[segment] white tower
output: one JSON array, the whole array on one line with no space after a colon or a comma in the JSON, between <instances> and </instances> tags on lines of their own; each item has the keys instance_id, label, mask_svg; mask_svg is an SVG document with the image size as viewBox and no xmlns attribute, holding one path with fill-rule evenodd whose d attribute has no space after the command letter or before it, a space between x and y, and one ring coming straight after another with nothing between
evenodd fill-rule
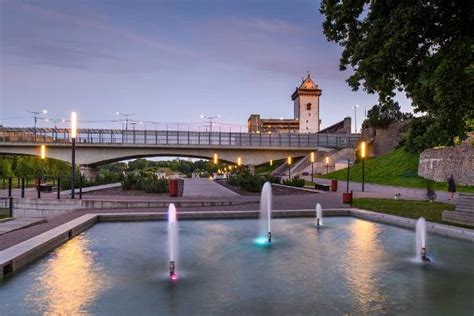
<instances>
[{"instance_id":1,"label":"white tower","mask_svg":"<svg viewBox=\"0 0 474 316\"><path fill-rule=\"evenodd\" d=\"M316 133L320 131L319 105L319 101L322 91L312 80L308 71L307 78L303 79L301 84L292 95L292 99L294 102L294 118L299 120L299 133Z\"/></svg>"}]
</instances>

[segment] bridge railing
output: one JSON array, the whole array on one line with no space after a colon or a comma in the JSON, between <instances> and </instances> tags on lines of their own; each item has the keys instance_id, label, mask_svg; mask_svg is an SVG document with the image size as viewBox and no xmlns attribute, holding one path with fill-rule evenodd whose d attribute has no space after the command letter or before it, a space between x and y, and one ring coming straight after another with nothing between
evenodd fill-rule
<instances>
[{"instance_id":1,"label":"bridge railing","mask_svg":"<svg viewBox=\"0 0 474 316\"><path fill-rule=\"evenodd\" d=\"M354 147L359 139L360 134L348 134L288 133L274 133L270 134L256 133L212 132L157 130L128 130L106 129L79 129L75 141L80 144L125 144L148 145L176 145L219 146L266 147L297 147L306 148L316 147L343 148ZM29 142L45 144L50 143L70 143L70 129L40 128L0 128L0 142Z\"/></svg>"}]
</instances>

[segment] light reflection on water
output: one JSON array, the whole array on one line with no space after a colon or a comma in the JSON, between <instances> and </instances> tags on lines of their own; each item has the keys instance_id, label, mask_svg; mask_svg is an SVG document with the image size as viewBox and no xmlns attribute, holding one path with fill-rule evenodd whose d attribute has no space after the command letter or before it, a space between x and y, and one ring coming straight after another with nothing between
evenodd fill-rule
<instances>
[{"instance_id":1,"label":"light reflection on water","mask_svg":"<svg viewBox=\"0 0 474 316\"><path fill-rule=\"evenodd\" d=\"M352 236L348 239L347 250L347 260L345 263L345 271L348 284L351 289L355 303L358 305L358 310L366 312L370 311L379 313L385 304L385 295L382 294L379 288L380 282L376 276L379 272L377 268L377 264L386 254L383 245L380 244L378 237L381 228L374 223L366 221L352 221L349 225L349 231Z\"/></svg>"},{"instance_id":2,"label":"light reflection on water","mask_svg":"<svg viewBox=\"0 0 474 316\"><path fill-rule=\"evenodd\" d=\"M55 251L53 256L47 261L42 274L35 279L26 296L25 300L30 309L40 311L44 314L49 315L82 315L87 314L86 308L97 296L106 284L105 278L100 264L95 259L95 253L89 249L90 242L84 234L73 239Z\"/></svg>"}]
</instances>

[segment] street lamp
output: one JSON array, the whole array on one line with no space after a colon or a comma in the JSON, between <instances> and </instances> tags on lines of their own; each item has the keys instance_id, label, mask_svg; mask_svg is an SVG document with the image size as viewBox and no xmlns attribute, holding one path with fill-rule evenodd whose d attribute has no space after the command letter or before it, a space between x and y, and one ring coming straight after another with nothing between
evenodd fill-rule
<instances>
[{"instance_id":1,"label":"street lamp","mask_svg":"<svg viewBox=\"0 0 474 316\"><path fill-rule=\"evenodd\" d=\"M287 160L287 163L289 167L288 171L289 173L289 180L291 180L291 170L292 158L290 155Z\"/></svg>"},{"instance_id":2,"label":"street lamp","mask_svg":"<svg viewBox=\"0 0 474 316\"><path fill-rule=\"evenodd\" d=\"M213 123L215 119L220 118L220 115L211 116L207 116L202 114L200 116L201 119L205 119L209 121L210 130L208 131L212 132Z\"/></svg>"},{"instance_id":3,"label":"street lamp","mask_svg":"<svg viewBox=\"0 0 474 316\"><path fill-rule=\"evenodd\" d=\"M34 122L34 140L36 143L36 134L37 134L36 130L37 126L37 122L38 118L43 118L38 115L43 114L47 114L48 111L45 109L41 111L37 111L25 110L28 112L33 114Z\"/></svg>"},{"instance_id":4,"label":"street lamp","mask_svg":"<svg viewBox=\"0 0 474 316\"><path fill-rule=\"evenodd\" d=\"M75 199L75 148L76 144L77 128L77 116L76 112L72 112L71 115L71 137L72 147L71 168L71 179L72 177L71 184L71 199Z\"/></svg>"},{"instance_id":5,"label":"street lamp","mask_svg":"<svg viewBox=\"0 0 474 316\"><path fill-rule=\"evenodd\" d=\"M328 155L325 159L327 169L327 173L329 173L329 159Z\"/></svg>"},{"instance_id":6,"label":"street lamp","mask_svg":"<svg viewBox=\"0 0 474 316\"><path fill-rule=\"evenodd\" d=\"M355 104L357 105L352 106L352 108L354 111L354 132L357 133L357 109L359 106L359 104Z\"/></svg>"},{"instance_id":7,"label":"street lamp","mask_svg":"<svg viewBox=\"0 0 474 316\"><path fill-rule=\"evenodd\" d=\"M362 143L361 141L361 146L360 151L361 149L362 168L362 192L364 192L365 188L365 172L364 163L366 155L366 143L364 140Z\"/></svg>"},{"instance_id":8,"label":"street lamp","mask_svg":"<svg viewBox=\"0 0 474 316\"><path fill-rule=\"evenodd\" d=\"M43 145L41 145L41 157L42 161L41 174L41 178L39 183L41 186L42 179L43 181L44 173L44 167L46 155L46 147L43 143Z\"/></svg>"},{"instance_id":9,"label":"street lamp","mask_svg":"<svg viewBox=\"0 0 474 316\"><path fill-rule=\"evenodd\" d=\"M314 182L314 167L315 157L315 153L313 152L311 152L310 156L311 168L312 166L311 171L312 169L311 176L311 182Z\"/></svg>"},{"instance_id":10,"label":"street lamp","mask_svg":"<svg viewBox=\"0 0 474 316\"><path fill-rule=\"evenodd\" d=\"M240 167L242 165L242 161L241 157L238 157L237 161L237 165Z\"/></svg>"},{"instance_id":11,"label":"street lamp","mask_svg":"<svg viewBox=\"0 0 474 316\"><path fill-rule=\"evenodd\" d=\"M120 116L124 116L125 118L125 129L127 132L128 128L128 124L130 120L129 117L135 115L135 113L128 113L116 112L116 115Z\"/></svg>"},{"instance_id":12,"label":"street lamp","mask_svg":"<svg viewBox=\"0 0 474 316\"><path fill-rule=\"evenodd\" d=\"M273 160L269 160L271 161L269 162L270 166L273 166Z\"/></svg>"},{"instance_id":13,"label":"street lamp","mask_svg":"<svg viewBox=\"0 0 474 316\"><path fill-rule=\"evenodd\" d=\"M216 153L214 153L213 158L213 163L216 164L218 163L218 154Z\"/></svg>"}]
</instances>

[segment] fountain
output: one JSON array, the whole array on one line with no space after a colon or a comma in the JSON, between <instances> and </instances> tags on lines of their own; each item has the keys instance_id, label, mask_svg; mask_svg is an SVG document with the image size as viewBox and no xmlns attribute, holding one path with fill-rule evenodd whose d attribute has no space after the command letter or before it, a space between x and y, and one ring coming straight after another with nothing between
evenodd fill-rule
<instances>
[{"instance_id":1,"label":"fountain","mask_svg":"<svg viewBox=\"0 0 474 316\"><path fill-rule=\"evenodd\" d=\"M420 217L417 222L416 227L416 256L417 260L424 262L431 262L431 259L427 256L426 247L426 222L424 218Z\"/></svg>"},{"instance_id":2,"label":"fountain","mask_svg":"<svg viewBox=\"0 0 474 316\"><path fill-rule=\"evenodd\" d=\"M272 238L271 233L271 220L272 198L272 191L270 182L266 182L262 189L260 205L260 228L259 237L256 242L260 244L271 243Z\"/></svg>"},{"instance_id":3,"label":"fountain","mask_svg":"<svg viewBox=\"0 0 474 316\"><path fill-rule=\"evenodd\" d=\"M169 260L170 280L177 280L176 266L177 246L178 231L177 218L176 209L173 203L171 203L168 208L168 236L169 256Z\"/></svg>"},{"instance_id":4,"label":"fountain","mask_svg":"<svg viewBox=\"0 0 474 316\"><path fill-rule=\"evenodd\" d=\"M323 225L323 221L322 208L320 204L318 202L316 205L316 227L318 228Z\"/></svg>"}]
</instances>

